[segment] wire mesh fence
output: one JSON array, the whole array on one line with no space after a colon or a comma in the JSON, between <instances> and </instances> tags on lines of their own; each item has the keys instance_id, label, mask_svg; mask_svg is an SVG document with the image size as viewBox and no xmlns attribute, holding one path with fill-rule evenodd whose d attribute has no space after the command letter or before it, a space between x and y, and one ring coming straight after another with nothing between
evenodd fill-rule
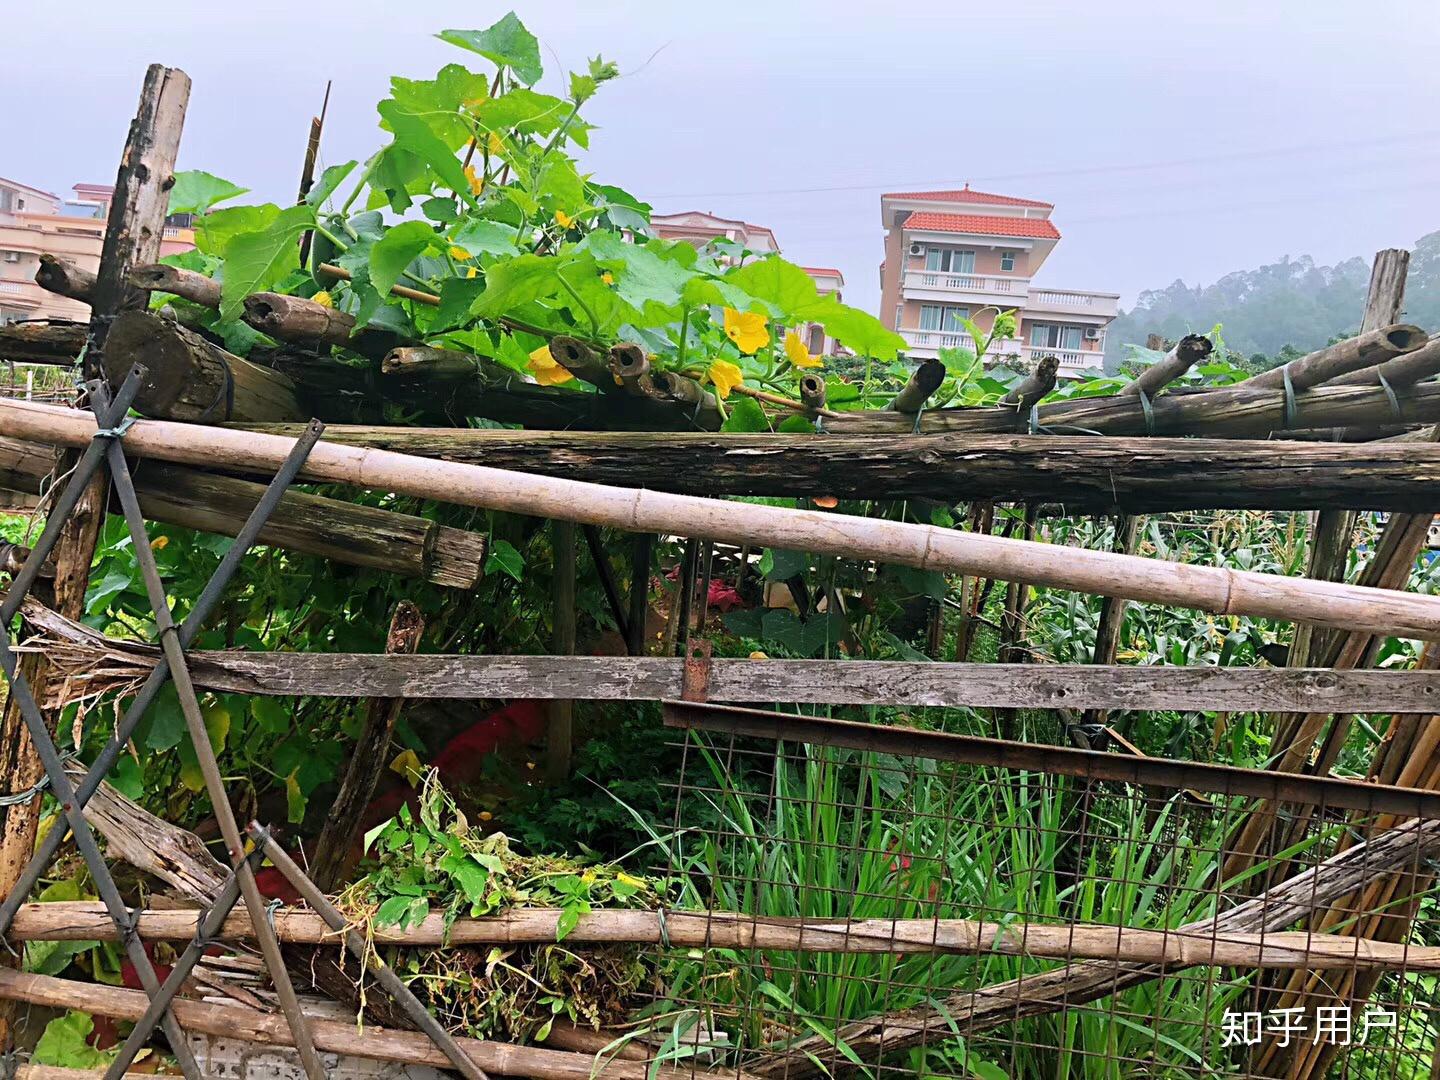
<instances>
[{"instance_id":1,"label":"wire mesh fence","mask_svg":"<svg viewBox=\"0 0 1440 1080\"><path fill-rule=\"evenodd\" d=\"M1306 797L1268 803L1216 782L1201 790L940 760L907 751L902 729L888 752L704 730L683 732L673 832L655 837L656 872L676 880L677 905L713 913L717 940L733 941L735 920L766 946L786 927L785 946L696 950L663 965L671 977L649 1006L659 1056L766 1078L853 1074L933 1077L1324 1076L1420 1078L1434 1075L1440 1018L1440 925L1431 886L1440 853L1440 821ZM1257 813L1268 824L1253 850L1236 846Z\"/></svg>"}]
</instances>

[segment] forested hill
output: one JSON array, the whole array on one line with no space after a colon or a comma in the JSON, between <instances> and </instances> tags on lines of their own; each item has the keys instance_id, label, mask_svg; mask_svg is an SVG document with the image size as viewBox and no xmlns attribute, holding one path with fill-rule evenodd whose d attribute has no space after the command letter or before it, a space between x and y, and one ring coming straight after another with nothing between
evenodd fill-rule
<instances>
[{"instance_id":1,"label":"forested hill","mask_svg":"<svg viewBox=\"0 0 1440 1080\"><path fill-rule=\"evenodd\" d=\"M1191 287L1179 280L1164 289L1142 291L1134 308L1121 314L1108 333L1107 367L1128 355L1125 344L1142 344L1151 332L1175 341L1188 332L1205 332L1219 322L1227 348L1248 357L1258 353L1273 358L1287 346L1306 352L1357 328L1369 277L1370 258L1354 257L1333 266L1318 266L1308 255L1229 274L1205 287ZM1440 234L1439 230L1422 237L1414 247L1410 264L1404 319L1431 331L1440 330Z\"/></svg>"}]
</instances>

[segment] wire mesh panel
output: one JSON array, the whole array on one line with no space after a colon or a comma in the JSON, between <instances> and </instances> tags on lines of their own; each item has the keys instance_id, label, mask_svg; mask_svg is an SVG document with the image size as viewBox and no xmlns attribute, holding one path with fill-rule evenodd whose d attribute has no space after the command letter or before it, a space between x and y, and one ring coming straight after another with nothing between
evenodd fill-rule
<instances>
[{"instance_id":1,"label":"wire mesh panel","mask_svg":"<svg viewBox=\"0 0 1440 1080\"><path fill-rule=\"evenodd\" d=\"M1440 820L1357 805L1357 796L1268 802L1216 783L1199 790L936 759L906 750L907 733L890 729L894 749L878 750L703 730L699 720L684 739L673 832L656 838L657 871L675 880L675 906L710 912L712 949L663 948L655 963L666 976L649 1009L659 1057L768 1078L861 1072L873 1076L977 1077L1280 1076L1432 1077L1440 1019L1440 924L1430 886L1440 850ZM1256 814L1267 826L1256 850L1237 851L1236 841Z\"/></svg>"}]
</instances>

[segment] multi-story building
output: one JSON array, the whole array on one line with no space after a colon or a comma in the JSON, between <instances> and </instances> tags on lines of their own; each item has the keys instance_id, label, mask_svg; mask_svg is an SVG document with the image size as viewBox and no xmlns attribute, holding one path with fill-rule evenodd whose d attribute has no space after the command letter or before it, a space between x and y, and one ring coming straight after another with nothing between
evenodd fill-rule
<instances>
[{"instance_id":1,"label":"multi-story building","mask_svg":"<svg viewBox=\"0 0 1440 1080\"><path fill-rule=\"evenodd\" d=\"M970 318L982 333L988 333L999 311L1016 311L1017 336L992 343L986 361L1029 360L1052 354L1059 358L1061 375L1073 376L1102 367L1106 328L1118 313L1118 294L1046 287L1033 280L1061 237L1051 219L1052 203L972 190L967 185L960 190L889 193L881 197L886 257L881 266L881 319L906 340L910 357L929 358L945 347L975 347L960 318Z\"/></svg>"},{"instance_id":2,"label":"multi-story building","mask_svg":"<svg viewBox=\"0 0 1440 1080\"><path fill-rule=\"evenodd\" d=\"M63 257L92 272L98 267L113 189L111 185L76 184L73 199L63 201L59 195L0 177L0 323L45 318L83 320L90 318L88 305L45 291L33 281L41 253ZM189 215L176 215L167 220L161 247L161 255L171 255L194 247Z\"/></svg>"},{"instance_id":3,"label":"multi-story building","mask_svg":"<svg viewBox=\"0 0 1440 1080\"><path fill-rule=\"evenodd\" d=\"M781 252L775 234L769 228L734 219L724 219L708 212L688 211L672 214L651 215L651 231L661 238L688 242L700 249L721 241L737 244L751 252L762 255ZM801 337L812 354L831 355L841 351L841 346L817 323L806 323L793 328ZM843 274L836 268L802 267L815 283L819 296L833 295L839 302L844 285ZM728 262L732 257L722 251L719 256L722 262Z\"/></svg>"}]
</instances>

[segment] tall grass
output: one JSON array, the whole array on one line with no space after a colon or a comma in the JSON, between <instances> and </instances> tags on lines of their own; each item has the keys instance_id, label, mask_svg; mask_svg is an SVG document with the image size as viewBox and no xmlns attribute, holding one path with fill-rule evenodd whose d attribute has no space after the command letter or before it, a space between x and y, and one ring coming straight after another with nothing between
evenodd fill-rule
<instances>
[{"instance_id":1,"label":"tall grass","mask_svg":"<svg viewBox=\"0 0 1440 1080\"><path fill-rule=\"evenodd\" d=\"M946 765L817 746L782 747L768 760L715 751L698 737L692 751L698 776L687 785L709 799L714 824L653 839L664 847L683 888L683 905L774 917L841 918L973 918L1016 923L1081 921L1144 927L1172 927L1214 914L1218 852L1229 824L1225 813L1188 814L1172 803L1150 803L1110 793L1091 802L1083 841L1071 838L1078 796L1069 780ZM752 1054L811 1033L832 1033L845 1023L1055 967L1055 962L992 954L854 954L726 951L686 957L667 968L666 1012L694 1009L710 1033L724 1031L727 1044ZM1171 978L1138 986L1098 1008L1072 1010L1011 1025L969 1041L953 1040L907 1055L916 1076L1117 1077L1195 1070L1218 1043L1220 1015L1244 986L1226 989L1204 979Z\"/></svg>"}]
</instances>

